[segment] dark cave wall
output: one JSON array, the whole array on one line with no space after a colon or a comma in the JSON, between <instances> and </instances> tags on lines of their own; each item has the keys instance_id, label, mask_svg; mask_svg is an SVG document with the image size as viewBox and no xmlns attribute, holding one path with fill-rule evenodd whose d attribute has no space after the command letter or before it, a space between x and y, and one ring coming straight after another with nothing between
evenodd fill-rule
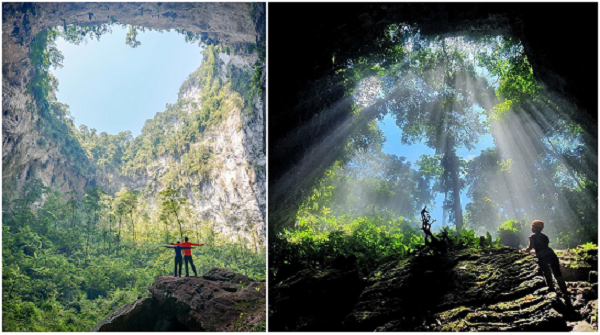
<instances>
[{"instance_id":1,"label":"dark cave wall","mask_svg":"<svg viewBox=\"0 0 600 335\"><path fill-rule=\"evenodd\" d=\"M341 145L335 141L346 142L351 131L350 120L350 101L345 98L340 76L336 76L335 71L344 66L344 60L364 56L377 49L371 45L389 24L401 22L418 25L423 35L467 35L508 34L520 38L535 74L551 91L573 102L583 111L574 118L593 138L591 145L597 152L597 4L508 4L447 3L361 4L294 4L270 3L269 8L269 65L271 70L269 76L269 227L274 228L291 225L300 202L305 193L332 163L339 158ZM331 129L338 129L335 136L331 136ZM331 113L323 113L323 109L333 109ZM292 17L284 13L296 13ZM336 60L332 63L333 54Z\"/></svg>"}]
</instances>

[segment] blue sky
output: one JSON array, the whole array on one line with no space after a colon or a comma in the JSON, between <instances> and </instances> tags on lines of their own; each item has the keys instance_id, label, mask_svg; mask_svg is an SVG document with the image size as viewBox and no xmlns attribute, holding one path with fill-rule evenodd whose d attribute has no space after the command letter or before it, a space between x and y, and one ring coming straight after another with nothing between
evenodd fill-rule
<instances>
[{"instance_id":1,"label":"blue sky","mask_svg":"<svg viewBox=\"0 0 600 335\"><path fill-rule=\"evenodd\" d=\"M57 46L64 56L63 68L51 70L59 82L58 101L70 105L70 112L74 116L76 126L83 124L98 131L113 134L128 130L135 136L139 135L146 120L165 110L165 104L176 102L179 87L188 76L201 65L201 50L198 44L186 43L183 36L173 31L160 33L156 31L138 32L137 40L142 44L135 49L125 44L128 29L116 25L112 27L112 33L101 36L100 41L92 40L76 45L65 42L61 37L57 41Z\"/></svg>"},{"instance_id":2,"label":"blue sky","mask_svg":"<svg viewBox=\"0 0 600 335\"><path fill-rule=\"evenodd\" d=\"M400 140L402 132L400 128L396 125L395 120L389 113L382 121L378 122L379 126L385 135L386 139L382 149L383 153L392 154L407 158L415 168L414 163L419 159L421 155L434 155L435 151L423 144L403 145ZM493 136L489 133L481 137L473 151L463 147L457 149L457 155L465 159L469 159L479 155L481 151L494 146ZM441 226L442 220L442 216L443 194L438 194L435 201L436 203L434 207L428 209L433 219L438 220L433 226ZM467 188L461 194L461 204L464 211L466 204L472 200L466 196Z\"/></svg>"}]
</instances>

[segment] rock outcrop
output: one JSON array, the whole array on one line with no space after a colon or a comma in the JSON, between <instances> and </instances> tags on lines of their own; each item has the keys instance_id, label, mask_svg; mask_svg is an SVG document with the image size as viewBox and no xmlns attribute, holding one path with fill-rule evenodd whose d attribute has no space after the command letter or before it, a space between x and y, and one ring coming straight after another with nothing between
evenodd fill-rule
<instances>
[{"instance_id":1,"label":"rock outcrop","mask_svg":"<svg viewBox=\"0 0 600 335\"><path fill-rule=\"evenodd\" d=\"M275 331L315 331L319 330L370 331L548 331L597 328L597 284L584 281L568 282L572 309L568 309L562 295L548 289L538 269L534 256L523 254L511 248L494 248L480 250L470 249L439 256L421 256L385 264L373 271L363 283L355 270L352 275L342 270L304 270L278 284L272 285L270 291L270 319L269 329ZM291 288L302 288L302 294L293 292ZM307 308L307 296L312 298ZM330 299L339 299L336 304ZM279 322L286 319L287 325ZM317 294L322 291L328 294Z\"/></svg>"},{"instance_id":2,"label":"rock outcrop","mask_svg":"<svg viewBox=\"0 0 600 335\"><path fill-rule=\"evenodd\" d=\"M148 288L152 294L152 298L143 298L122 306L112 313L104 320L93 327L91 331L248 331L261 329L265 323L265 303L266 285L265 281L255 281L245 276L222 269L213 268L201 277L178 278L174 277L159 277Z\"/></svg>"},{"instance_id":3,"label":"rock outcrop","mask_svg":"<svg viewBox=\"0 0 600 335\"><path fill-rule=\"evenodd\" d=\"M598 260L598 252L597 248L584 249L582 246L576 248L563 250L556 250L556 252L559 256L562 274L566 281L588 281L592 283L597 282Z\"/></svg>"}]
</instances>

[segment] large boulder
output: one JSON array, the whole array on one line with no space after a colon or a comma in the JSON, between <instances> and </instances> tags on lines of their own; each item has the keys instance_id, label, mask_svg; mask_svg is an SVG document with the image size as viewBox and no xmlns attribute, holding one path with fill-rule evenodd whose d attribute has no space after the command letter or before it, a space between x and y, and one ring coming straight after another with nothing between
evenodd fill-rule
<instances>
[{"instance_id":1,"label":"large boulder","mask_svg":"<svg viewBox=\"0 0 600 335\"><path fill-rule=\"evenodd\" d=\"M228 331L253 330L261 328L265 321L265 300L266 286L265 281L256 281L242 275L223 269L213 268L201 277L158 277L148 288L152 294L152 298L139 299L131 303L121 306L104 320L92 328L92 331Z\"/></svg>"}]
</instances>

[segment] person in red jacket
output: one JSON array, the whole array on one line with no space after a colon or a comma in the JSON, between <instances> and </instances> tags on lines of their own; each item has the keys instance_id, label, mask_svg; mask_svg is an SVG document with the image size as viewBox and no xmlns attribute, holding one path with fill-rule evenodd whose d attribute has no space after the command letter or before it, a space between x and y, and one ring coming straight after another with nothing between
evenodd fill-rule
<instances>
[{"instance_id":1,"label":"person in red jacket","mask_svg":"<svg viewBox=\"0 0 600 335\"><path fill-rule=\"evenodd\" d=\"M197 274L195 266L194 267L191 251L191 249L184 249L184 259L186 275L185 277L189 277L188 267L188 263L190 264L195 276L197 277ZM172 243L171 244L175 246L187 247L198 246L203 246L203 244L198 244L192 243L188 241L188 237L184 237L185 242L176 244Z\"/></svg>"},{"instance_id":2,"label":"person in red jacket","mask_svg":"<svg viewBox=\"0 0 600 335\"><path fill-rule=\"evenodd\" d=\"M166 248L170 248L174 249L175 253L175 271L174 276L177 277L181 277L182 266L183 262L183 257L181 251L184 250L188 249L192 249L192 247L184 247L176 246L172 245L174 246L165 246ZM181 243L177 240L177 244ZM178 267L179 265L179 271L177 271Z\"/></svg>"}]
</instances>

